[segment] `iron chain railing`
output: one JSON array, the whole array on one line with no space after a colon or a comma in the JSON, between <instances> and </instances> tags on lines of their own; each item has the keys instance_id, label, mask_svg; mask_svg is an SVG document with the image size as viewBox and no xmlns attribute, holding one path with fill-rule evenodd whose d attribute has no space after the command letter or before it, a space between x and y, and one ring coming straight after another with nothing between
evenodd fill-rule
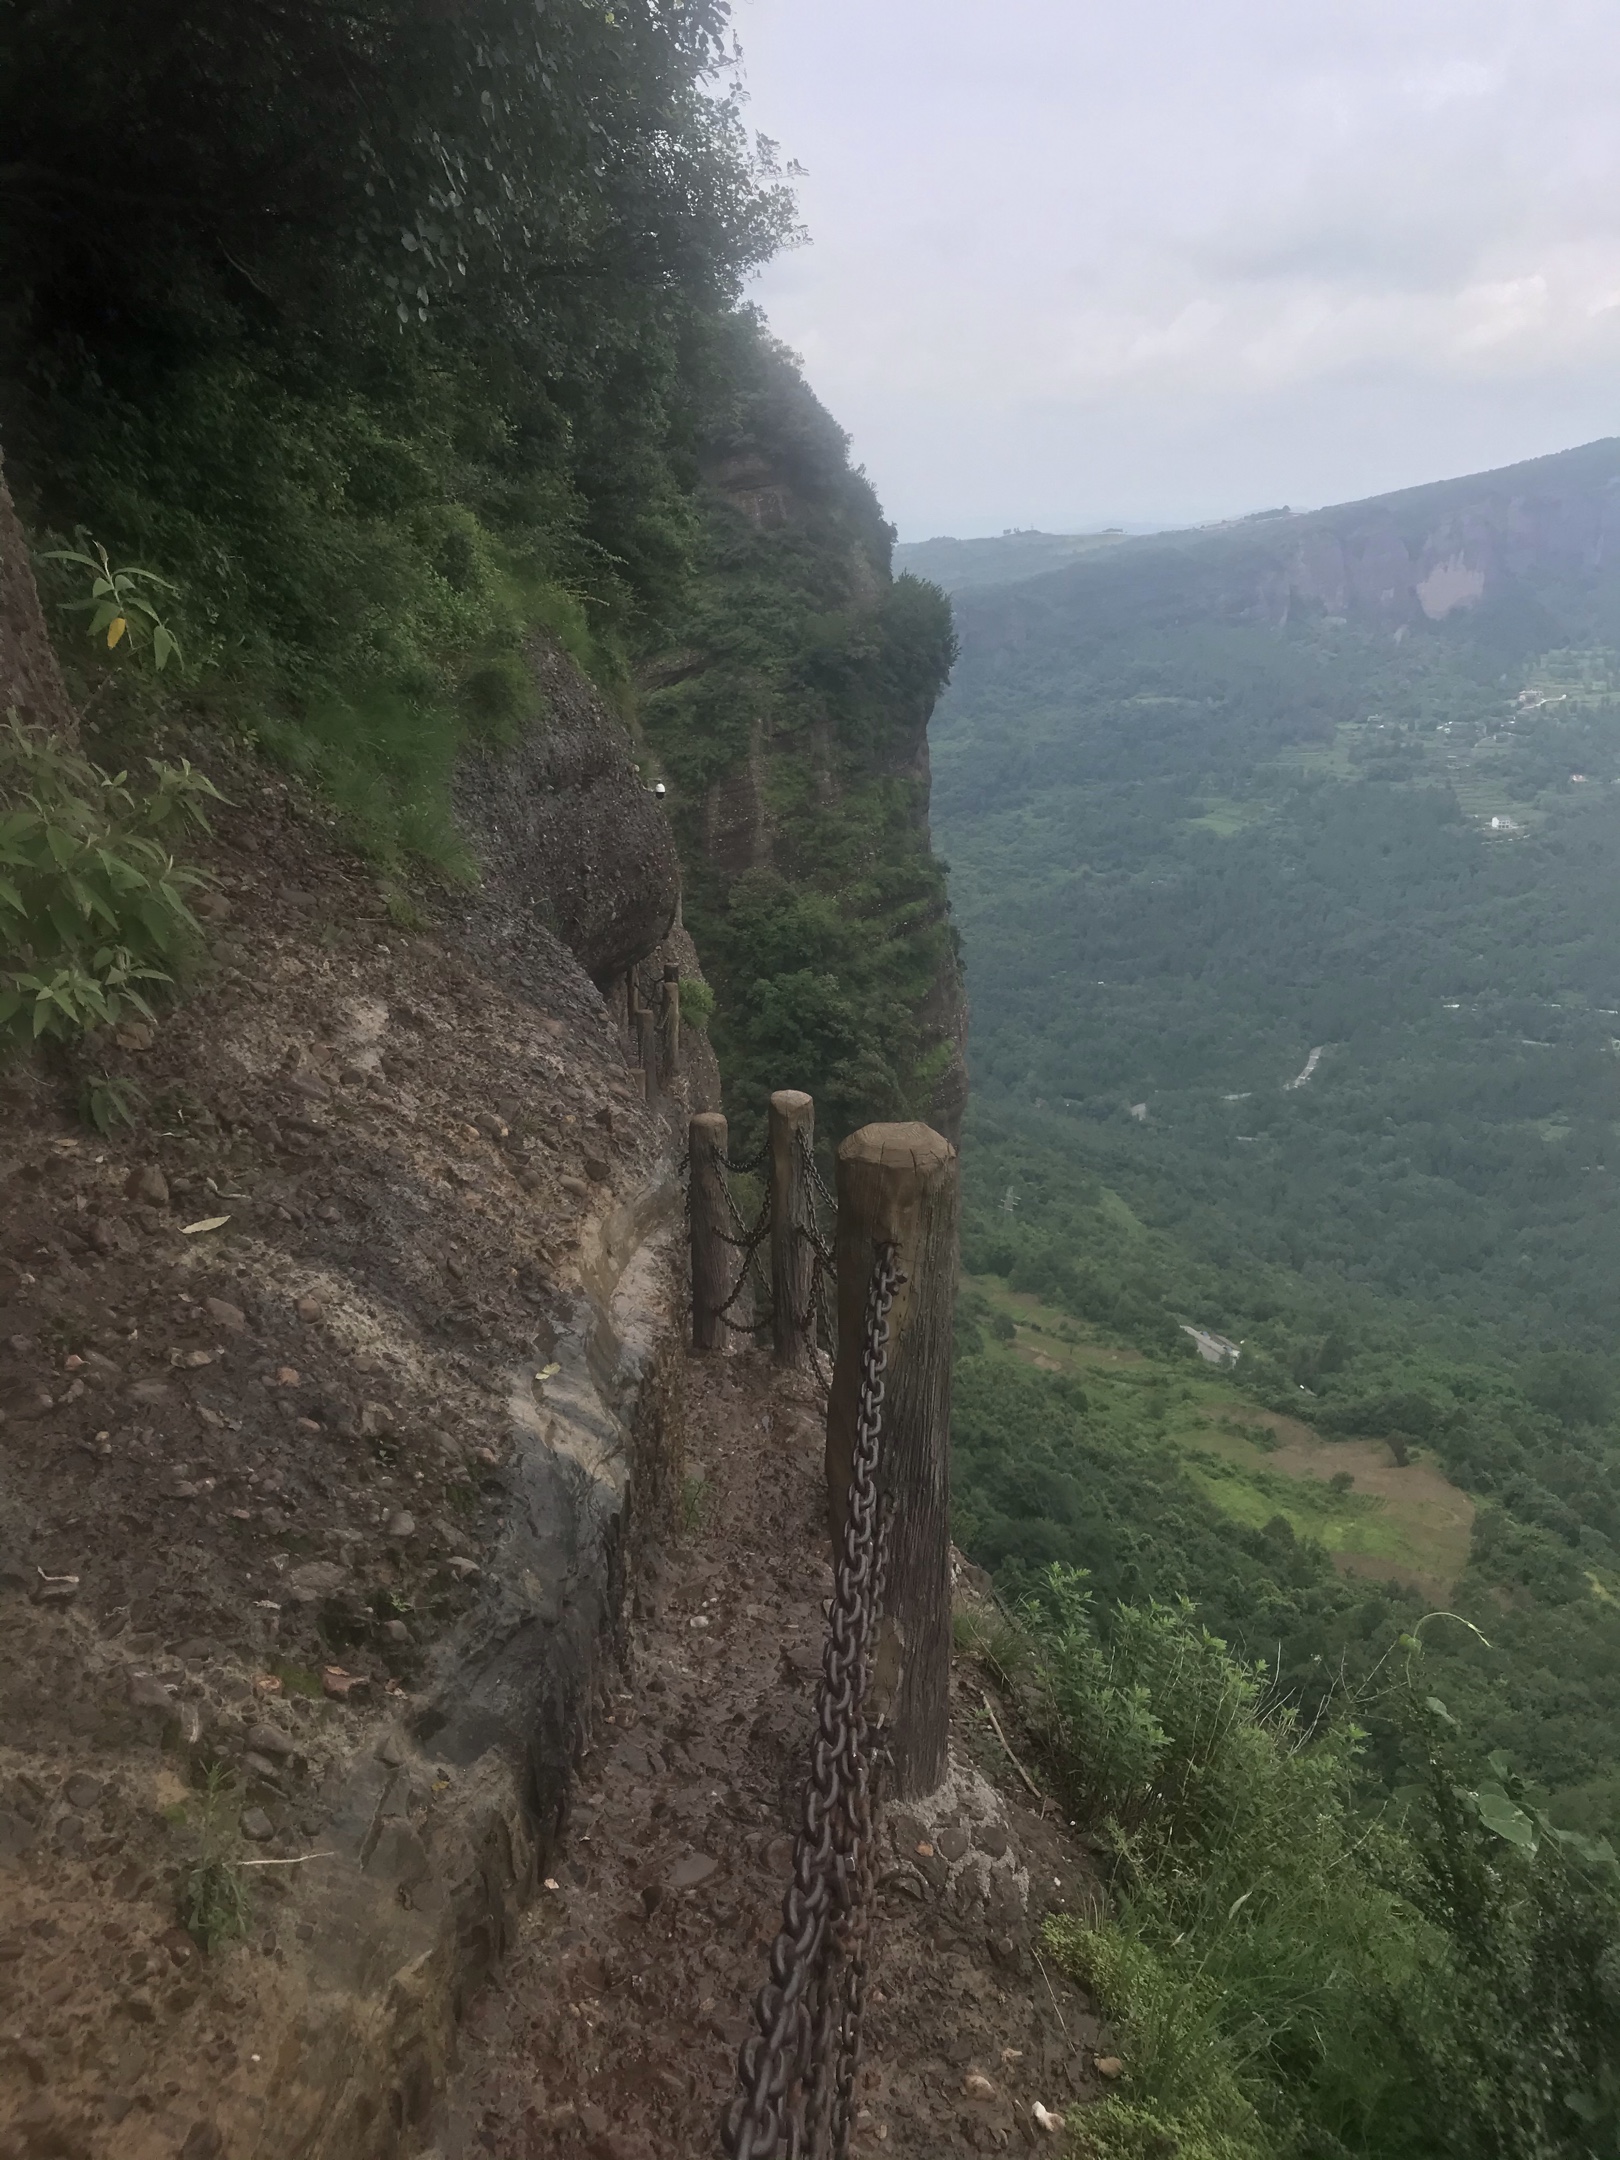
<instances>
[{"instance_id":1,"label":"iron chain railing","mask_svg":"<svg viewBox=\"0 0 1620 2160\"><path fill-rule=\"evenodd\" d=\"M877 1486L891 1304L903 1278L893 1245L879 1247L866 1301L854 1456L816 1700L816 1730L795 1845L792 1880L782 1902L783 1924L770 1952L770 1978L755 2000L755 2030L738 2051L738 2093L723 2124L722 2145L730 2160L846 2160L853 2128L874 1865L873 1735L865 1710L871 1659L887 1571L888 1537Z\"/></svg>"},{"instance_id":2,"label":"iron chain railing","mask_svg":"<svg viewBox=\"0 0 1620 2160\"><path fill-rule=\"evenodd\" d=\"M796 1137L808 1200L808 1220L798 1225L799 1235L809 1244L812 1253L810 1295L799 1323L809 1350L811 1372L825 1400L828 1389L817 1354L824 1349L829 1359L836 1359L836 1279L834 1251L830 1235L823 1231L818 1217L817 1199L836 1210L836 1200L819 1173L810 1137L801 1129Z\"/></svg>"}]
</instances>

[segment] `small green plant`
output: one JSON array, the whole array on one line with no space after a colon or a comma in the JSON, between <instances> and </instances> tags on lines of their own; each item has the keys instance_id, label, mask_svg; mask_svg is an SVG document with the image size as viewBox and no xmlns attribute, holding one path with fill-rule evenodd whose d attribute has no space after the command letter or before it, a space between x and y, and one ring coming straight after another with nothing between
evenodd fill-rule
<instances>
[{"instance_id":1,"label":"small green plant","mask_svg":"<svg viewBox=\"0 0 1620 2160\"><path fill-rule=\"evenodd\" d=\"M153 786L137 795L126 772L109 775L61 742L25 728L12 713L0 733L0 1047L45 1037L71 1041L96 1025L114 1025L131 1013L151 1019L150 994L169 981L199 933L186 896L205 881L198 870L178 866L164 839L177 828L208 830L204 804L222 799L209 781L189 765L150 760Z\"/></svg>"},{"instance_id":2,"label":"small green plant","mask_svg":"<svg viewBox=\"0 0 1620 2160\"><path fill-rule=\"evenodd\" d=\"M682 1021L702 1031L706 1031L715 1008L715 994L708 982L695 978L683 978L680 984L680 1010Z\"/></svg>"},{"instance_id":3,"label":"small green plant","mask_svg":"<svg viewBox=\"0 0 1620 2160\"><path fill-rule=\"evenodd\" d=\"M87 542L88 549L52 550L45 559L81 568L91 579L89 597L69 604L70 611L90 614L89 634L93 641L104 637L109 651L122 643L133 656L149 656L154 670L161 673L171 658L180 659L179 643L147 595L152 587L173 593L177 588L156 573L133 566L114 568L103 545Z\"/></svg>"},{"instance_id":4,"label":"small green plant","mask_svg":"<svg viewBox=\"0 0 1620 2160\"><path fill-rule=\"evenodd\" d=\"M80 1114L102 1137L109 1137L119 1126L131 1126L135 1121L135 1106L142 1098L142 1091L134 1082L108 1075L104 1072L94 1072L85 1076L80 1087Z\"/></svg>"},{"instance_id":5,"label":"small green plant","mask_svg":"<svg viewBox=\"0 0 1620 2160\"><path fill-rule=\"evenodd\" d=\"M195 1862L182 1878L180 1890L180 1916L182 1925L206 1952L246 1932L252 1914L246 1872L234 1852L234 1835L229 1826L229 1816L237 1795L229 1767L216 1761L205 1768L197 1811L199 1847Z\"/></svg>"},{"instance_id":6,"label":"small green plant","mask_svg":"<svg viewBox=\"0 0 1620 2160\"><path fill-rule=\"evenodd\" d=\"M693 1535L702 1527L709 1508L709 1494L706 1481L701 1475L689 1474L682 1479L679 1498L680 1525L684 1534Z\"/></svg>"}]
</instances>

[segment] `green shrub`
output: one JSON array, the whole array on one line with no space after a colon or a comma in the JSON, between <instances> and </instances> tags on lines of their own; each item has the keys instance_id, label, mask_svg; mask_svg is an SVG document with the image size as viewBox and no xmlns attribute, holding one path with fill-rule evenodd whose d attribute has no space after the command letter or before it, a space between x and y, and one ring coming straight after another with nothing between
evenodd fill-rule
<instances>
[{"instance_id":1,"label":"green shrub","mask_svg":"<svg viewBox=\"0 0 1620 2160\"><path fill-rule=\"evenodd\" d=\"M172 980L199 933L185 896L204 881L200 872L177 864L165 841L176 831L206 828L205 802L220 799L212 784L189 765L149 761L153 785L139 794L123 771L111 776L59 742L24 728L13 713L0 732L0 1046L44 1038L71 1040L94 1026L115 1024L130 1012L151 1018L150 995Z\"/></svg>"},{"instance_id":2,"label":"green shrub","mask_svg":"<svg viewBox=\"0 0 1620 2160\"><path fill-rule=\"evenodd\" d=\"M1614 2153L1620 2117L1620 1870L1604 1844L1552 1828L1499 1755L1477 1766L1444 1706L1420 1694L1414 1638L1384 1706L1420 1776L1395 1809L1369 1785L1361 1755L1367 1735L1340 1710L1309 1732L1272 1699L1262 1669L1243 1666L1182 1607L1118 1608L1101 1627L1077 1575L1054 1568L1029 1611L1033 1664L1022 1691L1075 1818L1107 1830L1116 1855L1114 1910L1104 1920L1053 1919L1046 1939L1067 1969L1093 1990L1118 2031L1126 2074L1116 2095L1080 2119L1080 2150L1120 2160L1177 2152L1192 2160L1583 2160Z\"/></svg>"},{"instance_id":3,"label":"green shrub","mask_svg":"<svg viewBox=\"0 0 1620 2160\"><path fill-rule=\"evenodd\" d=\"M680 1008L682 1019L702 1031L706 1031L715 1008L715 997L713 989L706 981L696 978L682 979L680 987Z\"/></svg>"}]
</instances>

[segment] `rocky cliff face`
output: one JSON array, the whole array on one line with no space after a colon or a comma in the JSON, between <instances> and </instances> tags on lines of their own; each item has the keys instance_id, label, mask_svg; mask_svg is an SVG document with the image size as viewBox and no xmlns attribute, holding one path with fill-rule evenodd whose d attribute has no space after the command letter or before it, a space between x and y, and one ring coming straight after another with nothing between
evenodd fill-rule
<instances>
[{"instance_id":1,"label":"rocky cliff face","mask_svg":"<svg viewBox=\"0 0 1620 2160\"><path fill-rule=\"evenodd\" d=\"M849 469L846 442L783 356L775 354L705 463L703 579L679 646L648 660L641 683L645 732L671 784L670 808L685 870L686 916L717 992L716 1031L736 1113L750 1120L772 1087L801 1085L816 1095L833 1138L871 1117L919 1114L955 1136L965 1100L965 1005L942 870L930 851L927 724L953 652L948 604L934 586L891 574L892 535L863 476Z\"/></svg>"},{"instance_id":2,"label":"rocky cliff face","mask_svg":"<svg viewBox=\"0 0 1620 2160\"><path fill-rule=\"evenodd\" d=\"M491 895L500 895L499 921L489 920L489 933L515 957L522 956L537 924L559 939L600 988L606 989L654 951L674 923L679 901L679 867L670 827L636 770L630 736L566 656L547 640L536 639L529 654L544 698L544 718L513 750L470 758L457 776L457 810L485 870L480 913L488 917Z\"/></svg>"},{"instance_id":3,"label":"rocky cliff face","mask_svg":"<svg viewBox=\"0 0 1620 2160\"><path fill-rule=\"evenodd\" d=\"M0 466L0 723L12 711L27 725L50 728L72 740L78 725L67 697L45 627L32 572L28 547Z\"/></svg>"},{"instance_id":4,"label":"rocky cliff face","mask_svg":"<svg viewBox=\"0 0 1620 2160\"><path fill-rule=\"evenodd\" d=\"M1277 556L1258 576L1254 611L1265 620L1284 622L1301 607L1390 628L1442 620L1460 610L1474 610L1542 583L1612 581L1620 570L1620 442L1608 442L1463 481L1416 489L1362 504L1267 523Z\"/></svg>"}]
</instances>

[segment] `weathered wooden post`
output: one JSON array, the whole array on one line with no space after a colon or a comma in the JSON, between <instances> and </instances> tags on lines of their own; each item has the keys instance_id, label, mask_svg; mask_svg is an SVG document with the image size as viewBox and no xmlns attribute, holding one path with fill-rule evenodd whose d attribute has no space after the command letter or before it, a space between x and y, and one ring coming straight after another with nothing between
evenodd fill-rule
<instances>
[{"instance_id":1,"label":"weathered wooden post","mask_svg":"<svg viewBox=\"0 0 1620 2160\"><path fill-rule=\"evenodd\" d=\"M660 1084L671 1090L679 1076L680 1048L680 972L678 965L666 964L663 969L662 992L659 1035Z\"/></svg>"},{"instance_id":2,"label":"weathered wooden post","mask_svg":"<svg viewBox=\"0 0 1620 2160\"><path fill-rule=\"evenodd\" d=\"M812 1303L814 1253L805 1229L813 1219L808 1177L804 1167L803 1149L814 1141L814 1103L810 1095L792 1089L773 1092L769 1104L769 1170L771 1186L771 1259L774 1351L777 1363L792 1366L808 1361L807 1325Z\"/></svg>"},{"instance_id":3,"label":"weathered wooden post","mask_svg":"<svg viewBox=\"0 0 1620 2160\"><path fill-rule=\"evenodd\" d=\"M635 1012L635 1026L638 1062L642 1071L646 1100L650 1105L658 1100L658 1051L655 1019L652 1013L642 1007Z\"/></svg>"},{"instance_id":4,"label":"weathered wooden post","mask_svg":"<svg viewBox=\"0 0 1620 2160\"><path fill-rule=\"evenodd\" d=\"M947 1767L950 1616L948 1439L959 1200L958 1158L950 1143L924 1124L872 1124L851 1135L838 1150L836 1261L838 1301L838 1350L827 1418L826 1475L835 1551L842 1529L853 1458L865 1335L865 1309L876 1253L885 1243L896 1246L898 1266L906 1278L891 1306L879 1486L890 1538L885 1608L873 1664L873 1709L886 1712L897 1796L920 1796L937 1787Z\"/></svg>"},{"instance_id":5,"label":"weathered wooden post","mask_svg":"<svg viewBox=\"0 0 1620 2160\"><path fill-rule=\"evenodd\" d=\"M719 1311L727 1296L729 1269L725 1228L728 1216L724 1164L728 1147L728 1128L725 1116L710 1112L693 1115L689 1122L690 1244L692 1295L692 1343L695 1350L713 1350L722 1346L725 1329Z\"/></svg>"}]
</instances>

